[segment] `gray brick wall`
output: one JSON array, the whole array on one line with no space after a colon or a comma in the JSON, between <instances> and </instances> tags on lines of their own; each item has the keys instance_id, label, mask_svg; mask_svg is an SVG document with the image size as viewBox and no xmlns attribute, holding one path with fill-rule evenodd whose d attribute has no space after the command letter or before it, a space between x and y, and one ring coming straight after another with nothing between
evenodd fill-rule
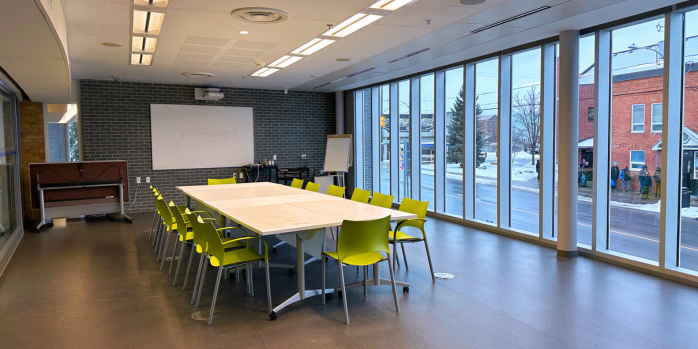
<instances>
[{"instance_id":1,"label":"gray brick wall","mask_svg":"<svg viewBox=\"0 0 698 349\"><path fill-rule=\"evenodd\" d=\"M363 94L363 134L364 162L364 180L363 189L372 191L372 168L371 135L372 131L371 124L371 88L365 88Z\"/></svg>"},{"instance_id":2,"label":"gray brick wall","mask_svg":"<svg viewBox=\"0 0 698 349\"><path fill-rule=\"evenodd\" d=\"M166 170L152 171L151 157L150 104L179 104L254 107L255 162L277 155L279 167L297 167L306 164L299 155L308 154L307 166L311 169L322 169L327 135L335 133L335 94L327 93L289 91L286 96L283 91L254 89L220 88L226 97L218 101L196 101L193 97L194 85L180 85L89 80L81 80L81 110L84 160L128 160L129 171L130 195L132 201L137 193L136 176L143 177L138 197L130 212L150 211L155 207L145 185L145 177L151 177L151 183L162 191L164 198L183 204L185 199L174 187L185 185L204 185L208 178L225 178L241 172L241 168Z\"/></svg>"},{"instance_id":3,"label":"gray brick wall","mask_svg":"<svg viewBox=\"0 0 698 349\"><path fill-rule=\"evenodd\" d=\"M48 134L50 162L67 162L69 159L66 159L67 135L66 124L58 123L48 123Z\"/></svg>"}]
</instances>

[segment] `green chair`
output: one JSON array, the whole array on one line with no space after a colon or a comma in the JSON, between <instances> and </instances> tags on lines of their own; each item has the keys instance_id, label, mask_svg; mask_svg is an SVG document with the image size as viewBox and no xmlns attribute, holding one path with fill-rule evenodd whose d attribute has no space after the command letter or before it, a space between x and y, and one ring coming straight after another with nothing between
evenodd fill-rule
<instances>
[{"instance_id":1,"label":"green chair","mask_svg":"<svg viewBox=\"0 0 698 349\"><path fill-rule=\"evenodd\" d=\"M153 221L151 226L151 230L149 236L149 240L151 240L152 236L155 231L155 225L157 218L158 215L157 208L154 212L153 217ZM150 189L156 201L157 197L155 194L157 190L156 190L151 184Z\"/></svg>"},{"instance_id":2,"label":"green chair","mask_svg":"<svg viewBox=\"0 0 698 349\"><path fill-rule=\"evenodd\" d=\"M344 193L346 188L334 185L330 185L329 189L328 187L327 195L343 198L344 197Z\"/></svg>"},{"instance_id":3,"label":"green chair","mask_svg":"<svg viewBox=\"0 0 698 349\"><path fill-rule=\"evenodd\" d=\"M223 242L216 231L215 226L211 223L204 223L202 219L198 221L206 236L208 248L207 251L210 264L214 267L218 267L218 272L214 290L208 322L209 326L213 319L217 295L222 273L225 270L243 265L247 266L247 272L246 272L248 287L251 291L251 296L254 296L252 275L250 264L254 262L264 261L266 272L267 295L269 316L273 320L277 317L273 311L271 298L268 255L268 249L266 241L258 237L244 237L231 240L227 242ZM260 254L249 246L231 251L226 251L231 245L244 240L250 240L255 239L264 242L264 255ZM204 268L201 275L198 298L200 298L206 273L206 268L208 264L204 264Z\"/></svg>"},{"instance_id":4,"label":"green chair","mask_svg":"<svg viewBox=\"0 0 698 349\"><path fill-rule=\"evenodd\" d=\"M209 178L208 181L208 185L213 185L232 184L236 184L236 178L232 178L216 179Z\"/></svg>"},{"instance_id":5,"label":"green chair","mask_svg":"<svg viewBox=\"0 0 698 349\"><path fill-rule=\"evenodd\" d=\"M162 227L159 234L160 235L158 239L160 241L156 245L156 251L158 251L158 256L157 260L158 262L162 261L160 269L161 271L164 264L164 250L169 242L170 235L169 233L176 229L175 223L171 213L171 211L161 195L157 195L156 204L157 209L162 221Z\"/></svg>"},{"instance_id":6,"label":"green chair","mask_svg":"<svg viewBox=\"0 0 698 349\"><path fill-rule=\"evenodd\" d=\"M177 281L182 259L183 258L184 246L188 243L192 243L194 237L193 226L188 218L185 219L184 215L178 210L170 209L171 213L175 220L175 227L174 229L177 233L177 237L173 249L171 262L168 274L171 274L172 269L174 262L178 242L182 242L175 275L173 286L176 286ZM203 218L204 221L219 222L215 218L211 217L209 218ZM185 215L188 211L189 214L193 213L189 209L185 209ZM194 211L194 213L204 213L211 214L203 211ZM220 230L231 229L228 227L220 228Z\"/></svg>"},{"instance_id":7,"label":"green chair","mask_svg":"<svg viewBox=\"0 0 698 349\"><path fill-rule=\"evenodd\" d=\"M394 196L390 195L385 195L381 193L377 192L374 192L370 204L372 205L390 209L391 207L392 209L392 205L394 198Z\"/></svg>"},{"instance_id":8,"label":"green chair","mask_svg":"<svg viewBox=\"0 0 698 349\"><path fill-rule=\"evenodd\" d=\"M368 204L370 197L370 191L364 190L359 188L355 188L351 198L352 201L360 202L363 203Z\"/></svg>"},{"instance_id":9,"label":"green chair","mask_svg":"<svg viewBox=\"0 0 698 349\"><path fill-rule=\"evenodd\" d=\"M435 279L427 241L427 237L424 228L425 219L428 206L428 201L419 201L408 198L404 198L399 208L400 211L416 214L418 218L402 220L398 221L395 230L389 232L389 240L393 245L393 267L397 261L397 256L396 245L400 244L402 249L403 259L407 270L409 270L404 249L404 244L409 243L424 242L429 263L432 280L435 281ZM402 230L407 227L413 227L419 229L422 234L420 238L403 233Z\"/></svg>"},{"instance_id":10,"label":"green chair","mask_svg":"<svg viewBox=\"0 0 698 349\"><path fill-rule=\"evenodd\" d=\"M336 259L340 265L339 269L343 303L345 315L345 323L349 324L347 305L347 298L342 265L348 265L363 266L365 276L369 265L388 260L396 312L400 312L397 296L393 268L390 262L390 253L387 235L390 230L390 215L380 219L364 221L354 221L344 220L342 224L342 234L338 235L337 252L325 251L322 255ZM322 262L322 301L325 305L325 258L321 258ZM364 281L364 295L367 295L367 283Z\"/></svg>"},{"instance_id":11,"label":"green chair","mask_svg":"<svg viewBox=\"0 0 698 349\"><path fill-rule=\"evenodd\" d=\"M310 182L309 181L306 185L305 190L313 192L318 192L320 187L320 185L316 183Z\"/></svg>"},{"instance_id":12,"label":"green chair","mask_svg":"<svg viewBox=\"0 0 698 349\"><path fill-rule=\"evenodd\" d=\"M295 188L302 189L304 181L300 179L294 178L291 184L291 187Z\"/></svg>"}]
</instances>

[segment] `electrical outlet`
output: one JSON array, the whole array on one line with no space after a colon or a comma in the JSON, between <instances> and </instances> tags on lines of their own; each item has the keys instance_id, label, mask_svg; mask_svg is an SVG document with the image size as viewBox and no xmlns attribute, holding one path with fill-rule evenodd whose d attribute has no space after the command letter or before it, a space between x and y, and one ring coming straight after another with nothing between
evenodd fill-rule
<instances>
[{"instance_id":1,"label":"electrical outlet","mask_svg":"<svg viewBox=\"0 0 698 349\"><path fill-rule=\"evenodd\" d=\"M301 159L306 159L306 154L302 154L301 157Z\"/></svg>"},{"instance_id":2,"label":"electrical outlet","mask_svg":"<svg viewBox=\"0 0 698 349\"><path fill-rule=\"evenodd\" d=\"M141 182L141 177L136 177L136 181L139 185Z\"/></svg>"},{"instance_id":3,"label":"electrical outlet","mask_svg":"<svg viewBox=\"0 0 698 349\"><path fill-rule=\"evenodd\" d=\"M237 173L233 173L233 178L236 178L237 180Z\"/></svg>"},{"instance_id":4,"label":"electrical outlet","mask_svg":"<svg viewBox=\"0 0 698 349\"><path fill-rule=\"evenodd\" d=\"M150 183L150 177L146 177L146 183Z\"/></svg>"}]
</instances>

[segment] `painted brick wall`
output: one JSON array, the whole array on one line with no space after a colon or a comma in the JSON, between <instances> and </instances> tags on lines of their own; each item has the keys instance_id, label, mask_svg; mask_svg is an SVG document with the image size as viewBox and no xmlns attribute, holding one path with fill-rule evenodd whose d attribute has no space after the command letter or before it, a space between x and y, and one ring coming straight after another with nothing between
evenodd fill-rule
<instances>
[{"instance_id":1,"label":"painted brick wall","mask_svg":"<svg viewBox=\"0 0 698 349\"><path fill-rule=\"evenodd\" d=\"M594 107L594 85L580 85L579 90L579 129L578 138L580 141L588 139L593 137L593 121L589 121L588 115L589 113L589 109Z\"/></svg>"},{"instance_id":2,"label":"painted brick wall","mask_svg":"<svg viewBox=\"0 0 698 349\"><path fill-rule=\"evenodd\" d=\"M45 162L45 147L44 132L43 109L43 104L39 102L28 102L24 101L20 103L20 114L19 125L20 131L21 167L23 206L23 220L40 220L40 214L39 210L31 210L29 170L28 163L34 163Z\"/></svg>"},{"instance_id":3,"label":"painted brick wall","mask_svg":"<svg viewBox=\"0 0 698 349\"><path fill-rule=\"evenodd\" d=\"M299 155L308 154L307 166L311 169L322 169L327 135L336 133L335 104L334 94L290 91L286 96L283 91L251 89L221 88L226 97L218 101L195 101L193 95L195 86L91 80L81 80L81 108L84 160L127 160L129 164L129 177L131 201L136 194L136 176L151 177L152 184L160 189L167 200L174 200L180 204L184 203L184 197L173 188L183 185L204 185L208 178L218 178L231 177L234 172L240 172L240 168L169 170L152 171L150 121L150 104L179 104L254 107L255 162L277 155L277 164L281 167L297 167L306 164ZM147 186L142 182L138 198L130 212L148 211L154 208L151 197L147 196Z\"/></svg>"}]
</instances>

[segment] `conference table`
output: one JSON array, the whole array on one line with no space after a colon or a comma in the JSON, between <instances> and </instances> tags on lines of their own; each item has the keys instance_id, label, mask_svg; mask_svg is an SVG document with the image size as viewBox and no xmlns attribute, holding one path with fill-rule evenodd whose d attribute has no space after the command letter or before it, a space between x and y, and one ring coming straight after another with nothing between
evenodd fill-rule
<instances>
[{"instance_id":1,"label":"conference table","mask_svg":"<svg viewBox=\"0 0 698 349\"><path fill-rule=\"evenodd\" d=\"M197 209L204 207L217 212L222 216L239 224L248 230L262 236L274 236L297 248L297 293L273 309L270 317L275 320L277 312L289 305L313 296L322 294L322 290L305 290L305 253L320 259L326 243L326 228L340 226L344 220L370 220L390 216L392 221L418 217L414 214L375 206L345 199L268 182L260 182L207 186L209 185L176 187L186 195L188 208L194 200ZM373 265L373 277L366 281L367 286L391 285L390 279L381 278L378 263ZM364 286L364 280L345 286L348 288ZM396 286L409 287L408 283L396 282ZM325 293L332 293L335 289L326 289Z\"/></svg>"}]
</instances>

